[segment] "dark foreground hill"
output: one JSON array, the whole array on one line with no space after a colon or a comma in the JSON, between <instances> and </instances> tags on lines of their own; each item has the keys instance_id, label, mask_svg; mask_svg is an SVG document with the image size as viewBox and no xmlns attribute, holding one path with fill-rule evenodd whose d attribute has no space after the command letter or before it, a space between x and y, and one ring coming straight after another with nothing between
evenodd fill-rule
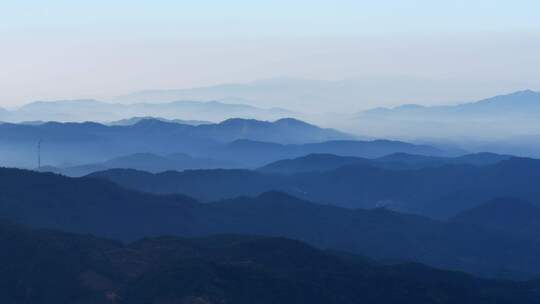
<instances>
[{"instance_id":1,"label":"dark foreground hill","mask_svg":"<svg viewBox=\"0 0 540 304\"><path fill-rule=\"evenodd\" d=\"M439 218L449 218L464 210L469 209L494 198L511 196L534 203L539 202L540 190L538 183L540 179L540 160L523 158L510 158L490 165L450 164L433 167L399 169L373 166L371 161L364 160L326 171L306 172L286 175L244 170L200 170L155 174L126 170L113 170L95 173L90 176L111 180L125 187L153 193L182 193L204 201L208 201L245 195L254 195L273 190L279 190L307 200L328 203L350 208L365 208L369 209L383 206L398 211ZM273 168L282 172L290 170L305 170L300 163L300 168L286 165ZM323 164L317 168L325 169ZM317 167L310 164L311 169Z\"/></svg>"},{"instance_id":2,"label":"dark foreground hill","mask_svg":"<svg viewBox=\"0 0 540 304\"><path fill-rule=\"evenodd\" d=\"M4 218L35 227L55 229L131 241L142 237L163 235L198 236L226 233L277 236L301 240L318 247L365 255L371 258L390 260L411 260L446 269L459 270L491 277L520 278L537 277L540 273L540 243L515 238L473 226L432 220L417 216L405 215L383 209L369 210L355 210L311 203L277 192L266 193L254 198L243 197L206 204L202 204L182 195L159 195L145 194L127 190L107 181L87 178L68 178L57 175L3 168L0 172L0 214Z\"/></svg>"},{"instance_id":3,"label":"dark foreground hill","mask_svg":"<svg viewBox=\"0 0 540 304\"><path fill-rule=\"evenodd\" d=\"M299 242L278 238L224 235L201 239L185 239L166 237L142 240L128 245L84 235L32 230L0 222L0 259L0 302L5 303L37 304L174 303L196 304L203 303L232 303L236 304L295 303L327 304L336 303L428 303L499 304L540 303L538 284L483 280L459 273L440 271L416 264L382 265L351 256L345 258L317 250Z\"/></svg>"}]
</instances>

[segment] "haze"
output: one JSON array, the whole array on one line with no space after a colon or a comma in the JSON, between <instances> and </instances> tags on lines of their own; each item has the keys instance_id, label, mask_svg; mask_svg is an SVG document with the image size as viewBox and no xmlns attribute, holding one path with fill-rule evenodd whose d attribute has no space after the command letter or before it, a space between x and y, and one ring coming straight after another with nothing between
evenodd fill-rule
<instances>
[{"instance_id":1,"label":"haze","mask_svg":"<svg viewBox=\"0 0 540 304\"><path fill-rule=\"evenodd\" d=\"M150 303L297 304L404 303L427 304L540 304L540 13L539 1L410 1L312 0L234 1L169 1L159 0L31 1L17 0L0 6L0 304L139 304Z\"/></svg>"},{"instance_id":2,"label":"haze","mask_svg":"<svg viewBox=\"0 0 540 304\"><path fill-rule=\"evenodd\" d=\"M181 1L99 1L85 3L68 1L11 1L0 6L0 36L2 43L0 50L0 107L14 107L35 100L90 98L107 99L145 89L180 89L228 83L243 83L278 77L329 80L353 79L358 82L375 81L368 91L335 102L314 98L304 102L289 100L278 103L272 100L272 105L297 110L344 111L352 107L356 110L407 103L436 104L463 102L524 89L540 90L540 24L537 19L540 5L537 1L322 1ZM251 100L252 105L268 106L271 101ZM389 84L396 83L398 78L401 84L388 89Z\"/></svg>"}]
</instances>

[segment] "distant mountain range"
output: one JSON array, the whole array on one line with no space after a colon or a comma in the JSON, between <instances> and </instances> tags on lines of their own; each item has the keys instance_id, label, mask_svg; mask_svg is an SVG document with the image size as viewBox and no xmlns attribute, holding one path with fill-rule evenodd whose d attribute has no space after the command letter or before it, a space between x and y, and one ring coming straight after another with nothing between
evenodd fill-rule
<instances>
[{"instance_id":1,"label":"distant mountain range","mask_svg":"<svg viewBox=\"0 0 540 304\"><path fill-rule=\"evenodd\" d=\"M108 125L119 126L126 126L133 125L142 121L147 120L157 120L171 123L175 123L196 126L206 124L213 124L213 122L207 121L193 120L171 119L166 119L157 117L147 116L143 116L145 117L138 116L140 117L135 117L109 122Z\"/></svg>"},{"instance_id":2,"label":"distant mountain range","mask_svg":"<svg viewBox=\"0 0 540 304\"><path fill-rule=\"evenodd\" d=\"M418 146L400 142L378 141L365 142L361 141L331 141L314 144L292 145L284 145L272 143L243 140L239 140L228 144L211 146L207 151L199 152L209 157L194 157L184 153L176 153L164 155L159 155L151 153L136 153L117 157L101 162L73 166L69 165L59 166L42 166L39 171L60 173L69 176L82 176L98 171L117 168L141 170L154 173L173 170L178 171L198 169L227 169L254 168L268 162L272 162L283 157L292 157L300 155L308 155L299 159L278 161L258 169L262 172L284 174L286 170L292 173L298 173L304 171L318 171L318 169L336 169L342 165L363 162L378 166L392 168L417 168L442 165L452 163L482 163L472 158L480 156L468 155L454 159L431 156L403 154L410 157L411 161L398 161L393 159L399 157L401 153L380 157L396 151L405 151L413 153L440 154L445 152L426 146ZM381 158L374 160L350 156L339 156L331 154L309 154L313 152L330 152ZM506 157L501 155L491 155L486 153L485 162L495 162ZM290 162L299 163L288 168Z\"/></svg>"},{"instance_id":3,"label":"distant mountain range","mask_svg":"<svg viewBox=\"0 0 540 304\"><path fill-rule=\"evenodd\" d=\"M271 163L258 169L258 171L265 173L286 174L295 174L309 172L321 172L334 170L347 165L370 165L376 167L391 169L417 169L433 167L438 167L455 164L467 164L481 166L494 164L512 157L510 156L487 153L470 154L457 157L441 157L421 155L413 155L405 153L396 153L373 159L339 156L331 154L311 154L293 159L286 159Z\"/></svg>"},{"instance_id":4,"label":"distant mountain range","mask_svg":"<svg viewBox=\"0 0 540 304\"><path fill-rule=\"evenodd\" d=\"M540 135L540 125L537 118L540 114L540 92L526 90L504 95L497 96L475 102L445 106L422 106L413 104L390 108L379 108L361 112L356 116L357 131L371 136L429 138L469 138L478 140L493 139L504 139L512 136L535 135Z\"/></svg>"},{"instance_id":5,"label":"distant mountain range","mask_svg":"<svg viewBox=\"0 0 540 304\"><path fill-rule=\"evenodd\" d=\"M162 90L148 90L136 92L116 97L112 101L121 102L168 102L176 100L224 100L236 102L264 105L294 106L296 111L310 111L315 108L329 111L331 104L350 104L354 100L363 100L366 92L361 89L363 83L352 79L341 81L330 81L290 78L276 78L246 83L235 83L195 88Z\"/></svg>"},{"instance_id":6,"label":"distant mountain range","mask_svg":"<svg viewBox=\"0 0 540 304\"><path fill-rule=\"evenodd\" d=\"M133 117L160 117L171 120L195 117L199 120L217 122L233 117L252 119L275 120L280 118L297 116L297 114L288 110L275 108L269 109L264 109L244 104L226 103L215 100L207 101L176 100L163 103L135 103L129 104L111 103L89 99L79 100L39 101L27 104L17 109L0 111L0 121L14 122L37 121L78 122L92 121L106 123Z\"/></svg>"},{"instance_id":7,"label":"distant mountain range","mask_svg":"<svg viewBox=\"0 0 540 304\"><path fill-rule=\"evenodd\" d=\"M0 275L0 300L4 303L37 303L41 304L80 303L94 304L117 303L141 304L146 303L181 303L190 304L207 303L264 304L279 303L284 304L403 303L404 292L407 302L421 304L441 303L510 304L539 304L538 282L519 283L475 278L465 274L438 270L414 263L402 263L395 265L384 265L356 256L321 251L299 242L281 238L229 235L192 239L165 237L146 239L125 245L119 242L83 235L31 229L7 223L0 223L0 240L2 264Z\"/></svg>"},{"instance_id":8,"label":"distant mountain range","mask_svg":"<svg viewBox=\"0 0 540 304\"><path fill-rule=\"evenodd\" d=\"M53 122L37 124L0 124L0 151L3 155L2 164L8 166L37 167L37 144L41 141L42 166L69 167L92 164L100 164L110 159L133 154L147 153L159 155L167 155L181 153L197 158L213 159L222 163L233 163L242 168L255 168L277 160L302 156L313 153L327 153L346 156L374 158L400 152L419 155L438 156L454 155L455 151L442 150L432 146L411 144L398 141L378 140L362 141L351 135L332 129L321 128L298 120L287 118L272 122L241 119L230 119L217 124L189 125L153 119L142 120L132 125L106 125L95 123L61 123Z\"/></svg>"},{"instance_id":9,"label":"distant mountain range","mask_svg":"<svg viewBox=\"0 0 540 304\"><path fill-rule=\"evenodd\" d=\"M3 154L4 165L35 165L37 143L41 140L44 165L57 165L65 163L82 164L101 162L111 158L136 153L151 153L163 155L178 153L184 153L199 157L221 159L218 154L219 147L236 140L250 140L274 142L284 144L298 144L336 140L352 140L354 136L331 129L325 129L300 121L288 118L272 122L240 119L230 119L217 124L202 124L196 126L163 121L154 119L142 120L132 125L111 126L95 123L60 123L54 122L39 124L0 124L0 149ZM232 155L224 160L236 162L242 155Z\"/></svg>"},{"instance_id":10,"label":"distant mountain range","mask_svg":"<svg viewBox=\"0 0 540 304\"><path fill-rule=\"evenodd\" d=\"M407 103L429 103L438 102L438 104L462 100L470 100L470 96L489 96L495 86L501 90L511 92L519 86L497 83L488 88L468 81L456 81L427 79L419 77L411 77L380 75L369 75L369 77L359 77L337 80L322 80L285 77L266 79L245 83L233 83L182 89L148 90L136 92L113 98L114 102L167 102L179 100L223 100L227 102L242 103L266 107L283 107L302 112L330 112L345 113L371 108L382 105L393 105ZM520 87L530 87L530 83L523 83Z\"/></svg>"},{"instance_id":11,"label":"distant mountain range","mask_svg":"<svg viewBox=\"0 0 540 304\"><path fill-rule=\"evenodd\" d=\"M489 116L494 114L513 113L518 113L522 115L535 115L532 113L527 113L524 109L531 110L540 111L540 102L539 104L540 93L529 90L525 90L504 95L497 96L474 102L460 104L456 105L438 106L424 106L412 104L399 106L392 109L382 108L367 111L364 113L373 114L386 114L391 113L395 114L402 113L415 114L422 115L420 114L442 115L452 113L464 115L482 115Z\"/></svg>"},{"instance_id":12,"label":"distant mountain range","mask_svg":"<svg viewBox=\"0 0 540 304\"><path fill-rule=\"evenodd\" d=\"M103 180L87 178L69 178L49 173L42 173L13 169L0 169L0 178L4 181L0 186L0 211L4 219L39 228L50 228L123 240L132 240L158 235L201 236L228 233L286 237L304 241L317 247L363 255L371 258L396 261L411 260L442 268L465 271L485 276L504 278L530 278L540 274L540 243L501 234L466 224L438 221L417 216L405 215L382 209L370 210L354 210L312 203L277 192L269 192L253 198L244 197L204 204L182 195L152 195L129 190ZM12 254L4 246L1 254ZM23 254L30 254L34 250L26 250Z\"/></svg>"},{"instance_id":13,"label":"distant mountain range","mask_svg":"<svg viewBox=\"0 0 540 304\"><path fill-rule=\"evenodd\" d=\"M358 81L354 80L333 82L292 79L278 79L249 84L220 86L187 90L149 91L122 97L117 99L129 103L107 102L92 100L41 101L32 103L17 109L0 111L0 121L30 124L41 124L48 121L71 122L95 121L106 124L129 125L149 117L165 121L194 125L219 122L231 118L266 120L278 120L285 117L291 117L316 123L322 126L337 128L360 136L364 139L386 138L413 142L421 144L451 147L472 152L490 152L540 158L540 125L536 118L540 113L540 93L530 90L520 91L472 102L442 106L423 106L416 104L408 104L391 108L379 108L357 112L348 109L336 110L330 108L341 100L345 103L367 102L357 91ZM304 105L295 112L279 108L265 108L252 106L257 103L262 106L272 104L264 100L294 100ZM326 112L308 113L314 104L330 105ZM396 91L397 96L391 104L403 96L403 91ZM247 98L233 98L235 91ZM377 101L376 94L369 102ZM414 102L414 98L408 96L407 100ZM376 85L380 94L381 85ZM130 151L134 153L152 151ZM193 100L214 100L210 101L197 101ZM320 90L313 90L317 86ZM363 106L358 109L370 107Z\"/></svg>"},{"instance_id":14,"label":"distant mountain range","mask_svg":"<svg viewBox=\"0 0 540 304\"><path fill-rule=\"evenodd\" d=\"M207 158L203 158L193 157L186 154L180 153L171 154L163 156L150 153L137 153L118 157L100 163L72 166L59 167L51 166L44 166L38 169L43 172L52 172L73 177L78 177L90 174L94 172L119 168L140 170L154 173L172 170L180 171L192 169L238 168L243 166L232 162L223 161Z\"/></svg>"},{"instance_id":15,"label":"distant mountain range","mask_svg":"<svg viewBox=\"0 0 540 304\"><path fill-rule=\"evenodd\" d=\"M238 140L222 146L209 152L209 156L216 158L233 160L238 159L249 165L248 167L258 167L278 160L303 156L310 154L333 154L343 156L347 156L369 158L376 158L399 152L413 154L430 156L432 155L441 156L453 154L453 151L447 151L439 149L435 147L424 145L416 145L399 141L381 140L364 141L356 140L349 140L329 141L314 143L309 143L298 145L285 145L281 144L246 140Z\"/></svg>"},{"instance_id":16,"label":"distant mountain range","mask_svg":"<svg viewBox=\"0 0 540 304\"><path fill-rule=\"evenodd\" d=\"M90 176L109 180L128 188L154 193L182 193L204 201L211 201L243 195L254 196L272 190L279 190L311 201L322 202L350 208L372 208L383 207L404 212L439 218L449 218L464 210L469 209L489 200L503 196L511 196L525 200L535 204L539 204L540 191L535 182L540 179L540 160L520 158L499 159L487 153L486 158L493 162L478 161L479 156L475 155L456 159L449 159L445 164L443 160L436 167L429 163L424 168L415 163L412 167L405 162L386 162L379 160L362 160L348 164L349 157L337 162L333 156L329 163L326 156L322 162L319 157L315 157L315 164L311 163L307 170L305 158L294 162L279 163L262 168L258 171L240 170L196 170L155 174L130 170L111 170L94 173ZM345 164L335 169L333 165L340 162ZM418 156L411 156L411 160L417 160ZM287 175L275 174L280 173L292 173Z\"/></svg>"}]
</instances>

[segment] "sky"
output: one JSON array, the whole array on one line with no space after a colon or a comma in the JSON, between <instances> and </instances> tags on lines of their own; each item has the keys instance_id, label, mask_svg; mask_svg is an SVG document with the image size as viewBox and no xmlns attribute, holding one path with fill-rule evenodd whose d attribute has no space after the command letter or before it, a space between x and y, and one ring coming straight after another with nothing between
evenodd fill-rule
<instances>
[{"instance_id":1,"label":"sky","mask_svg":"<svg viewBox=\"0 0 540 304\"><path fill-rule=\"evenodd\" d=\"M397 78L426 79L442 88L449 86L452 90L436 90L430 95L417 95L421 103L436 103L483 97L521 89L540 90L540 1L499 1L495 0L443 1L389 1L335 0L331 1L303 0L243 1L239 0L155 1L96 0L92 1L19 1L0 1L0 107L12 107L36 100L70 99L91 97L106 98L139 90L188 88L226 83L241 83L276 77L292 77L328 80L356 78ZM404 92L403 101L409 102L417 97Z\"/></svg>"}]
</instances>

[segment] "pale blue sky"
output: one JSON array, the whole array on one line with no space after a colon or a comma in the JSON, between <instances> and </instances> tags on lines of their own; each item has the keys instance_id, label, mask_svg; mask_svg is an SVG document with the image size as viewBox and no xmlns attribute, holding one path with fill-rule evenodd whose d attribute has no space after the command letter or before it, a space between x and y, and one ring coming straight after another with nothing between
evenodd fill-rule
<instances>
[{"instance_id":1,"label":"pale blue sky","mask_svg":"<svg viewBox=\"0 0 540 304\"><path fill-rule=\"evenodd\" d=\"M78 1L36 1L14 0L0 2L0 67L0 106L18 104L33 100L93 96L110 96L135 90L155 88L180 88L230 82L241 82L278 76L330 79L392 75L491 83L493 93L529 85L540 90L540 63L537 55L540 51L540 1L498 1L494 0L444 1L354 1L350 0L244 1L163 1L110 0ZM469 96L476 97L481 93L471 91L457 96L440 96L440 100L452 100Z\"/></svg>"},{"instance_id":2,"label":"pale blue sky","mask_svg":"<svg viewBox=\"0 0 540 304\"><path fill-rule=\"evenodd\" d=\"M538 13L540 9L540 2L532 0L519 1L501 0L446 1L426 0L409 1L405 0L381 0L377 1L345 0L248 1L242 0L155 1L119 0L69 1L17 0L1 4L0 16L2 20L1 27L23 35L25 31L34 29L69 31L66 27L88 30L95 33L106 33L112 27L125 29L132 26L138 29L193 30L198 34L219 34L214 31L229 34L263 33L285 35L289 33L307 35L332 34L336 35L393 32L426 33L442 31L451 32L533 30L539 30Z\"/></svg>"}]
</instances>

